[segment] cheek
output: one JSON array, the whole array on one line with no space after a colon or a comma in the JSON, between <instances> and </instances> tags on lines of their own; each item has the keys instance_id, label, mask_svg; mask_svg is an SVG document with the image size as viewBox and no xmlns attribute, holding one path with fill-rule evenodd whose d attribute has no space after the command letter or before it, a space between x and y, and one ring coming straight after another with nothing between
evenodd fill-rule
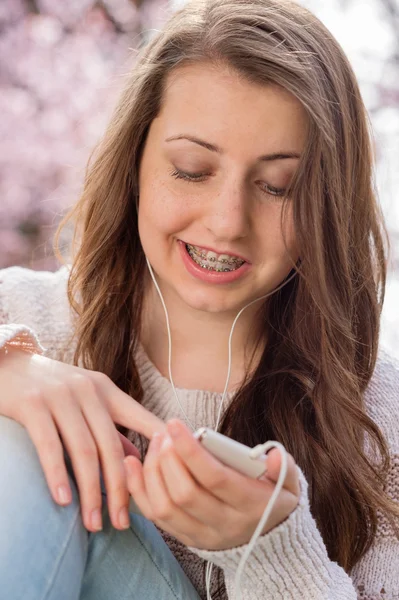
<instances>
[{"instance_id":1,"label":"cheek","mask_svg":"<svg viewBox=\"0 0 399 600\"><path fill-rule=\"evenodd\" d=\"M163 187L161 182L156 185L152 185L141 192L140 191L139 208L139 235L144 249L149 251L154 252L157 246L164 253L173 247L176 239L185 239L188 231L196 219L193 209L192 204L187 198L173 192L165 185Z\"/></svg>"},{"instance_id":2,"label":"cheek","mask_svg":"<svg viewBox=\"0 0 399 600\"><path fill-rule=\"evenodd\" d=\"M188 219L188 203L170 190L167 185L154 178L154 182L141 188L139 202L139 228L143 231L151 229L153 234L160 233L175 233L183 229L185 224Z\"/></svg>"},{"instance_id":3,"label":"cheek","mask_svg":"<svg viewBox=\"0 0 399 600\"><path fill-rule=\"evenodd\" d=\"M163 230L173 214L173 206L168 189L163 180L159 163L156 153L151 147L151 143L147 140L147 145L144 152L139 170L139 227L140 235L155 234L157 230Z\"/></svg>"},{"instance_id":4,"label":"cheek","mask_svg":"<svg viewBox=\"0 0 399 600\"><path fill-rule=\"evenodd\" d=\"M144 169L140 180L139 209L139 228L140 232L156 236L158 234L166 236L183 237L192 226L201 219L204 205L203 198L199 196L194 185L192 190L189 186L183 186L172 177L165 173L165 167L160 168Z\"/></svg>"},{"instance_id":5,"label":"cheek","mask_svg":"<svg viewBox=\"0 0 399 600\"><path fill-rule=\"evenodd\" d=\"M262 249L262 254L265 258L265 263L271 260L280 264L283 269L292 264L290 257L296 262L299 257L299 252L293 219L292 210L287 210L282 227L281 220L281 210L280 208L273 213L269 212L268 217L263 223L259 222L260 226L257 237L261 240L260 245Z\"/></svg>"}]
</instances>

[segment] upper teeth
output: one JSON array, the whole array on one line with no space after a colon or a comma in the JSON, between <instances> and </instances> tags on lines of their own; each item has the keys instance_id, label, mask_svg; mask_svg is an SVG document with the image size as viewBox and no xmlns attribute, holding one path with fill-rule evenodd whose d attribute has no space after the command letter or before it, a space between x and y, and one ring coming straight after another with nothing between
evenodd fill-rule
<instances>
[{"instance_id":1,"label":"upper teeth","mask_svg":"<svg viewBox=\"0 0 399 600\"><path fill-rule=\"evenodd\" d=\"M208 251L200 247L194 246L187 244L190 250L194 252L199 256L204 259L211 262L218 262L224 264L228 263L232 263L243 264L245 261L235 256L230 255L226 254L218 254L212 251Z\"/></svg>"}]
</instances>

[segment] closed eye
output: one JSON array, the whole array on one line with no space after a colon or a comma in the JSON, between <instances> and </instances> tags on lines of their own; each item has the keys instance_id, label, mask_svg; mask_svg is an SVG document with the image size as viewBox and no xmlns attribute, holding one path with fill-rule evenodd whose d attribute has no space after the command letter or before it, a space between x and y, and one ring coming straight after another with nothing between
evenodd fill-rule
<instances>
[{"instance_id":1,"label":"closed eye","mask_svg":"<svg viewBox=\"0 0 399 600\"><path fill-rule=\"evenodd\" d=\"M265 189L264 188L265 193L271 194L271 195L280 197L284 196L286 192L286 188L277 188L269 185L264 182L261 182Z\"/></svg>"},{"instance_id":2,"label":"closed eye","mask_svg":"<svg viewBox=\"0 0 399 600\"><path fill-rule=\"evenodd\" d=\"M171 175L177 179L182 179L188 181L194 182L198 181L202 181L210 174L206 173L194 174L181 171L181 170L176 169L170 173L172 174Z\"/></svg>"},{"instance_id":3,"label":"closed eye","mask_svg":"<svg viewBox=\"0 0 399 600\"><path fill-rule=\"evenodd\" d=\"M174 169L170 175L177 179L181 179L190 182L200 182L205 180L211 174L207 173L190 173L182 171L178 169ZM268 184L264 182L258 182L262 185L259 186L262 192L273 196L280 197L284 196L286 192L286 188L277 188Z\"/></svg>"}]
</instances>

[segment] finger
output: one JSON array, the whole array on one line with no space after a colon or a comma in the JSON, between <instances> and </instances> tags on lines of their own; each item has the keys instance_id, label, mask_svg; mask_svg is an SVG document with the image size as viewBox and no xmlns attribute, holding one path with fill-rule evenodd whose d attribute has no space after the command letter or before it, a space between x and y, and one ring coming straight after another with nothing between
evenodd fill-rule
<instances>
[{"instance_id":1,"label":"finger","mask_svg":"<svg viewBox=\"0 0 399 600\"><path fill-rule=\"evenodd\" d=\"M159 452L163 439L163 435L155 435L152 440L149 446L143 468L144 481L152 512L156 521L168 522L178 532L183 532L189 535L191 531L197 530L204 525L195 520L183 510L175 504L171 498L160 470L159 459Z\"/></svg>"},{"instance_id":2,"label":"finger","mask_svg":"<svg viewBox=\"0 0 399 600\"><path fill-rule=\"evenodd\" d=\"M130 523L128 508L129 496L123 462L124 454L122 443L110 415L98 397L94 383L86 377L77 374L70 382L75 397L78 401L99 453L107 496L107 501L111 520L116 529L125 529L129 527Z\"/></svg>"},{"instance_id":3,"label":"finger","mask_svg":"<svg viewBox=\"0 0 399 600\"><path fill-rule=\"evenodd\" d=\"M124 459L129 491L133 497L137 505L144 517L153 522L159 527L172 535L179 538L181 542L188 546L195 546L193 539L182 532L176 532L170 522L157 519L152 511L151 504L145 485L143 471L143 467L139 460L134 457L130 456Z\"/></svg>"},{"instance_id":4,"label":"finger","mask_svg":"<svg viewBox=\"0 0 399 600\"><path fill-rule=\"evenodd\" d=\"M114 423L127 427L145 436L146 438L151 439L154 433L165 431L165 424L157 417L147 410L130 396L118 388L105 374L97 372L90 372L95 383L98 387L106 404Z\"/></svg>"},{"instance_id":5,"label":"finger","mask_svg":"<svg viewBox=\"0 0 399 600\"><path fill-rule=\"evenodd\" d=\"M51 408L52 414L70 458L79 493L83 522L88 530L97 531L102 528L102 520L101 516L102 502L100 483L100 469L98 451L94 440L80 407L68 388L59 386L55 403L52 399L57 390L54 390L47 399L47 403Z\"/></svg>"},{"instance_id":6,"label":"finger","mask_svg":"<svg viewBox=\"0 0 399 600\"><path fill-rule=\"evenodd\" d=\"M155 434L149 445L143 467L143 475L145 487L151 506L152 513L155 519L170 520L174 514L182 512L173 502L168 492L159 467L159 452L163 439L163 435Z\"/></svg>"},{"instance_id":7,"label":"finger","mask_svg":"<svg viewBox=\"0 0 399 600\"><path fill-rule=\"evenodd\" d=\"M298 473L295 461L291 454L287 453L287 469L286 476L284 480L283 487L298 497L300 494L300 487ZM278 448L272 448L267 455L267 463L268 467L267 472L264 477L265 480L268 479L274 483L277 483L280 473L282 461L281 453Z\"/></svg>"},{"instance_id":8,"label":"finger","mask_svg":"<svg viewBox=\"0 0 399 600\"><path fill-rule=\"evenodd\" d=\"M19 416L21 423L26 429L35 447L49 488L54 500L61 505L70 504L72 497L67 469L65 464L63 447L58 432L51 414L41 396L38 392L30 391L26 396L25 400L21 404L19 412ZM25 408L29 409L29 414L26 414Z\"/></svg>"},{"instance_id":9,"label":"finger","mask_svg":"<svg viewBox=\"0 0 399 600\"><path fill-rule=\"evenodd\" d=\"M215 496L230 506L236 506L241 504L246 501L248 492L249 478L226 466L205 449L182 422L177 419L173 419L167 423L167 430L173 441L174 447L179 456L197 481L207 490Z\"/></svg>"},{"instance_id":10,"label":"finger","mask_svg":"<svg viewBox=\"0 0 399 600\"><path fill-rule=\"evenodd\" d=\"M124 464L127 480L128 489L134 500L144 517L154 522L154 516L151 509L151 505L148 498L143 475L142 463L135 457L129 456L124 458Z\"/></svg>"},{"instance_id":11,"label":"finger","mask_svg":"<svg viewBox=\"0 0 399 600\"><path fill-rule=\"evenodd\" d=\"M265 502L276 486L268 479L261 481L245 476L223 464L204 448L183 423L176 418L167 423L167 430L173 440L174 448L195 479L209 492L227 505L242 512L248 511L248 499L251 498L251 503L255 505Z\"/></svg>"},{"instance_id":12,"label":"finger","mask_svg":"<svg viewBox=\"0 0 399 600\"><path fill-rule=\"evenodd\" d=\"M231 509L214 496L198 485L185 465L175 451L171 439L167 436L162 444L159 455L159 461L162 478L165 483L168 492L174 504L199 521L207 524L213 527L219 527L221 522L226 519L226 510Z\"/></svg>"}]
</instances>

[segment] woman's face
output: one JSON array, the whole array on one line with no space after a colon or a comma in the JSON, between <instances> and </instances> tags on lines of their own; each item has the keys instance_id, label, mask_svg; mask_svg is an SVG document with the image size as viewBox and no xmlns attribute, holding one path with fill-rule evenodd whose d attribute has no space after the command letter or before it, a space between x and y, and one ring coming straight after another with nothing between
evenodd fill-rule
<instances>
[{"instance_id":1,"label":"woman's face","mask_svg":"<svg viewBox=\"0 0 399 600\"><path fill-rule=\"evenodd\" d=\"M161 289L194 309L213 312L236 312L250 301L268 293L286 277L299 255L293 226L292 205L288 205L282 231L281 225L282 193L293 177L306 141L307 119L302 105L288 92L274 85L263 86L247 82L231 69L201 63L178 68L170 74L166 85L161 111L151 124L146 141L139 171L139 232L144 251L157 276ZM284 236L291 257L287 253L284 243Z\"/></svg>"}]
</instances>

